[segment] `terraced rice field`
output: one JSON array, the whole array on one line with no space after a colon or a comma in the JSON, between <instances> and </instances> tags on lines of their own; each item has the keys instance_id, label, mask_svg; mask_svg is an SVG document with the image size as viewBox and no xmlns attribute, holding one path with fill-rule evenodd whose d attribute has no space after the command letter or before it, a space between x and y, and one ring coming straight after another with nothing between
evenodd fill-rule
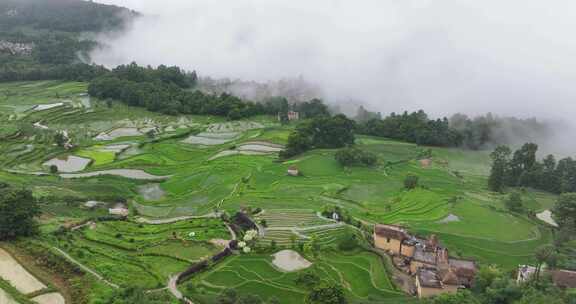
<instances>
[{"instance_id":1,"label":"terraced rice field","mask_svg":"<svg viewBox=\"0 0 576 304\"><path fill-rule=\"evenodd\" d=\"M267 227L273 228L278 227L303 227L314 226L333 223L332 221L319 217L315 211L311 209L267 209L269 210L264 210L262 215L257 217L266 221Z\"/></svg>"},{"instance_id":2,"label":"terraced rice field","mask_svg":"<svg viewBox=\"0 0 576 304\"><path fill-rule=\"evenodd\" d=\"M222 249L210 243L211 239L230 239L229 233L226 227L217 219L199 219L161 225L147 225L121 221L97 223L95 228L88 226L76 232L68 238L58 240L57 246L88 267L100 274L106 279L120 286L136 286L148 289L158 288L164 285L169 276L180 272L187 268L191 263L208 257Z\"/></svg>"},{"instance_id":3,"label":"terraced rice field","mask_svg":"<svg viewBox=\"0 0 576 304\"><path fill-rule=\"evenodd\" d=\"M232 257L212 270L193 279L190 284L194 285L196 290L202 290L201 293L190 294L191 297L207 300L214 297L225 288L234 288L242 294L254 294L265 300L274 297L281 299L282 303L303 303L308 292L305 286L297 285L295 281L300 272L313 272L325 281L343 284L347 294L356 301L362 301L366 303L381 303L385 300L403 298L402 294L394 290L378 257L369 253L359 252L349 255L333 252L313 260L310 268L297 272L283 272L274 267L272 263L272 257L267 255L245 255Z\"/></svg>"},{"instance_id":4,"label":"terraced rice field","mask_svg":"<svg viewBox=\"0 0 576 304\"><path fill-rule=\"evenodd\" d=\"M205 116L169 116L115 103L111 107L99 100L85 101L86 84L69 82L21 82L0 85L0 177L2 181L32 189L36 196L50 199L52 203L42 205L41 230L46 233L56 231L60 226L107 214L103 208L87 209L82 203L91 200L112 202L122 197L130 203L132 212L145 217L162 220L184 216L209 214L216 210L231 213L245 207L265 209L257 218L266 221L268 229L258 244L268 247L273 239L278 246L291 247L293 242L316 240L327 249L314 263L313 268L325 278L342 282L351 297L367 302L395 299L397 295L385 282L385 271L377 270L376 259L368 253L358 253L358 257L329 252L343 236L354 233L354 229L317 216L326 206L339 206L351 216L367 223L401 223L417 234L437 234L452 253L512 269L519 263L531 263L536 248L551 241L551 233L545 224L506 212L502 202L504 196L485 190L489 160L486 152L433 148L430 166L423 166L418 158L424 147L382 138L357 136L356 145L377 155L379 164L373 168L342 168L334 158L335 150L325 149L313 150L286 161L277 160L277 152L286 142L293 125L280 125L271 117L255 117L249 120L227 122L224 118ZM218 226L213 236L193 224L185 222L151 228L134 223L99 223L94 230L86 229L72 233L69 240L63 239L54 244L120 286L130 282L144 288L155 288L163 284L169 274L183 270L191 262L214 252L215 248L205 243L208 239L183 242L172 240L171 232L195 231L210 238L228 238L228 231ZM209 297L217 294L228 283L242 292L261 292L264 299L274 295L301 300L306 291L293 283L294 274L280 273L270 265L270 256L250 255L232 258L214 271L193 280ZM70 155L88 159L92 162L82 172L50 174L44 162ZM550 208L555 200L554 195L528 189L522 194L528 208L539 212ZM54 145L54 134L66 130L76 148L69 151ZM420 188L410 191L404 190L403 181L407 174L419 175ZM303 175L296 177L288 176L287 168L296 165ZM33 106L57 104L63 105L34 112ZM152 128L160 131L153 136L144 134ZM450 215L457 217L458 221L441 221ZM149 184L155 184L152 193L145 192ZM97 139L100 134L107 135L106 141ZM197 291L191 297L203 297ZM256 266L247 270L244 264Z\"/></svg>"}]
</instances>

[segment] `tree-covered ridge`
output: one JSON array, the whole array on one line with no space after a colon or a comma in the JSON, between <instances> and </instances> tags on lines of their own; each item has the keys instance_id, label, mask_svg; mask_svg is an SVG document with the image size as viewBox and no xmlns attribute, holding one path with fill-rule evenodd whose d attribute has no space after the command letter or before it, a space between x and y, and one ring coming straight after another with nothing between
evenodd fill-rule
<instances>
[{"instance_id":1,"label":"tree-covered ridge","mask_svg":"<svg viewBox=\"0 0 576 304\"><path fill-rule=\"evenodd\" d=\"M125 17L137 15L136 13L125 8L115 6L96 3L92 1L66 0L5 0L0 3L0 26L3 31L7 31L16 30L23 27L29 27L37 30L48 31L58 31L75 33L86 32L98 32L117 29L123 26Z\"/></svg>"},{"instance_id":2,"label":"tree-covered ridge","mask_svg":"<svg viewBox=\"0 0 576 304\"><path fill-rule=\"evenodd\" d=\"M304 122L300 124L293 130L288 138L288 142L285 150L279 155L283 158L287 158L295 156L311 149L326 148L332 149L335 148L340 148L353 145L355 140L354 131L355 123L342 114L339 114L332 117L328 116L320 116Z\"/></svg>"},{"instance_id":3,"label":"tree-covered ridge","mask_svg":"<svg viewBox=\"0 0 576 304\"><path fill-rule=\"evenodd\" d=\"M507 144L518 145L528 142L532 142L544 138L551 137L551 133L550 126L533 118L524 119L512 117L500 117L490 113L472 118L460 113L457 113L450 117L449 121L451 127L459 132L462 136L462 146L472 149L483 149Z\"/></svg>"},{"instance_id":4,"label":"tree-covered ridge","mask_svg":"<svg viewBox=\"0 0 576 304\"><path fill-rule=\"evenodd\" d=\"M91 81L88 89L89 95L103 99L114 99L132 106L144 107L150 111L173 115L178 114L194 114L224 116L230 119L238 119L259 114L264 114L264 106L251 102L246 102L235 96L224 94L218 96L205 94L197 90L193 91L187 90L196 85L197 77L195 72L188 73L177 67L160 66L156 68L148 67L141 67L133 63L129 65L123 65L106 72Z\"/></svg>"},{"instance_id":5,"label":"tree-covered ridge","mask_svg":"<svg viewBox=\"0 0 576 304\"><path fill-rule=\"evenodd\" d=\"M392 138L422 145L441 146L459 146L462 142L463 138L461 134L451 127L447 118L439 119L430 119L424 111L419 111L410 113L406 112L399 114L393 113L383 119L371 119L359 125L358 130L359 133L368 135Z\"/></svg>"},{"instance_id":6,"label":"tree-covered ridge","mask_svg":"<svg viewBox=\"0 0 576 304\"><path fill-rule=\"evenodd\" d=\"M97 42L86 38L82 38L82 34L87 32L96 33L121 30L129 19L138 15L134 12L120 7L95 3L91 1L73 0L6 0L0 2L0 81L8 81L50 79L62 79L87 80L85 75L91 73L90 67L83 66L82 77L67 76L69 69L74 75L78 75L79 66L72 66L89 57L89 52L97 46Z\"/></svg>"}]
</instances>

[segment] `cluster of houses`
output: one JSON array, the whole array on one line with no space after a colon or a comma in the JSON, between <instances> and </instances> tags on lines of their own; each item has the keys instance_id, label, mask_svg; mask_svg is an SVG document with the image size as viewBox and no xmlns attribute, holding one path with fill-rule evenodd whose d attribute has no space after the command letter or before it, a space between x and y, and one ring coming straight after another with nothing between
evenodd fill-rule
<instances>
[{"instance_id":1,"label":"cluster of houses","mask_svg":"<svg viewBox=\"0 0 576 304\"><path fill-rule=\"evenodd\" d=\"M34 44L28 43L19 43L11 42L3 40L0 40L0 53L7 53L13 56L28 56L32 55L33 47L34 49Z\"/></svg>"},{"instance_id":2,"label":"cluster of houses","mask_svg":"<svg viewBox=\"0 0 576 304\"><path fill-rule=\"evenodd\" d=\"M396 267L406 273L413 276L415 280L416 292L419 298L423 298L438 295L444 293L456 293L458 289L472 287L477 270L475 262L470 260L458 259L449 256L448 250L440 245L436 236L432 235L425 239L409 234L403 227L392 225L375 225L373 234L375 247L385 251L392 256Z\"/></svg>"},{"instance_id":3,"label":"cluster of houses","mask_svg":"<svg viewBox=\"0 0 576 304\"><path fill-rule=\"evenodd\" d=\"M385 251L391 256L396 268L414 277L415 292L420 299L445 293L455 293L462 288L470 288L474 283L474 279L477 272L477 267L474 261L451 257L447 249L441 246L436 236L432 235L427 238L421 238L410 234L402 227L394 225L375 225L373 235L375 248ZM542 269L539 273L548 275L556 286L563 288L576 288L576 271L561 269L550 270ZM537 268L529 265L520 265L517 272L517 280L519 284L530 280L537 272Z\"/></svg>"}]
</instances>

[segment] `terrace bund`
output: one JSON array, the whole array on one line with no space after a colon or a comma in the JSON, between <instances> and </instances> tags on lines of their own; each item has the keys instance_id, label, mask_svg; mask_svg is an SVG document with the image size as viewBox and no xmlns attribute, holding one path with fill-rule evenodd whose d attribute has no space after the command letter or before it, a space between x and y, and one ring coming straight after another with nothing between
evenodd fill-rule
<instances>
[{"instance_id":1,"label":"terrace bund","mask_svg":"<svg viewBox=\"0 0 576 304\"><path fill-rule=\"evenodd\" d=\"M375 225L373 234L375 247L385 251L393 257L394 266L406 273L414 276L416 289L415 291L419 298L423 298L433 296L444 293L455 293L461 288L468 288L472 286L474 282L474 278L477 271L475 261L457 259L450 257L447 249L439 245L437 237L433 235L426 239L424 239L411 235L404 228L393 225Z\"/></svg>"}]
</instances>

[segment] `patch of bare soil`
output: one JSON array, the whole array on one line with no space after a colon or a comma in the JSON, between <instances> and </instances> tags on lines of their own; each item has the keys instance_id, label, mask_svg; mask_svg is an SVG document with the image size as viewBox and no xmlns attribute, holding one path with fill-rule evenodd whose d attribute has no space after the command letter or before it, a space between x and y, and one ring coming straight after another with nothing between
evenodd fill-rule
<instances>
[{"instance_id":1,"label":"patch of bare soil","mask_svg":"<svg viewBox=\"0 0 576 304\"><path fill-rule=\"evenodd\" d=\"M291 250L282 250L273 255L274 258L272 262L275 266L284 271L289 272L301 270L309 267L313 264L302 257L298 252Z\"/></svg>"}]
</instances>

